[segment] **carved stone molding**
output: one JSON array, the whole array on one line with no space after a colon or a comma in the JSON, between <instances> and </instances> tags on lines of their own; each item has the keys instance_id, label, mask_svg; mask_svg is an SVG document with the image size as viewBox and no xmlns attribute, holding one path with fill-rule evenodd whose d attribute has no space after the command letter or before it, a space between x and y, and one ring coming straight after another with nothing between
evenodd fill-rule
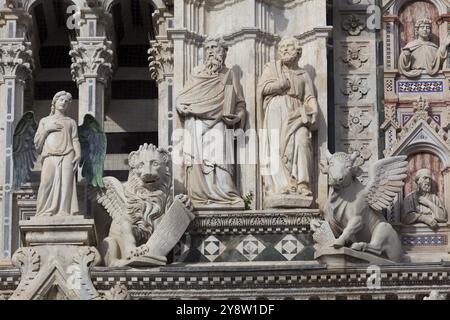
<instances>
[{"instance_id":1,"label":"carved stone molding","mask_svg":"<svg viewBox=\"0 0 450 320\"><path fill-rule=\"evenodd\" d=\"M174 49L172 41L168 40L151 40L150 43L150 49L148 50L149 58L148 58L151 77L155 80L159 82L163 81L165 77L173 74L173 67L174 69L173 60L173 51Z\"/></svg>"},{"instance_id":2,"label":"carved stone molding","mask_svg":"<svg viewBox=\"0 0 450 320\"><path fill-rule=\"evenodd\" d=\"M26 80L31 74L33 66L31 43L22 41L22 42L13 41L5 40L0 40L0 77L11 77L15 76L22 80Z\"/></svg>"},{"instance_id":3,"label":"carved stone molding","mask_svg":"<svg viewBox=\"0 0 450 320\"><path fill-rule=\"evenodd\" d=\"M79 84L84 81L88 77L95 77L101 82L106 83L111 76L112 72L112 63L113 59L112 42L103 38L103 39L97 41L83 40L75 41L71 43L72 49L69 53L72 59L71 72L73 80Z\"/></svg>"},{"instance_id":4,"label":"carved stone molding","mask_svg":"<svg viewBox=\"0 0 450 320\"><path fill-rule=\"evenodd\" d=\"M199 213L187 232L193 234L203 234L207 233L216 234L228 233L235 234L242 234L251 231L255 234L264 234L266 233L294 231L301 232L308 230L311 220L319 217L321 213L317 210L296 210L294 211L286 211L269 213L265 212L257 212L217 213L212 214L204 213Z\"/></svg>"}]
</instances>

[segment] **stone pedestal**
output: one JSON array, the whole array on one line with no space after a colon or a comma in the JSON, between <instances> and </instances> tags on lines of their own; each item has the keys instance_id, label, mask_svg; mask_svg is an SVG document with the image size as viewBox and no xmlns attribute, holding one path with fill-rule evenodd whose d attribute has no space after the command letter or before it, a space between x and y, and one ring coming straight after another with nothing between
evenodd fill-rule
<instances>
[{"instance_id":1,"label":"stone pedestal","mask_svg":"<svg viewBox=\"0 0 450 320\"><path fill-rule=\"evenodd\" d=\"M425 224L416 224L418 225L406 226L400 225L396 227L399 232L405 252L410 259L412 263L416 263L450 261L450 247L449 242L450 232L450 228L448 224L440 224L438 230L433 230Z\"/></svg>"},{"instance_id":2,"label":"stone pedestal","mask_svg":"<svg viewBox=\"0 0 450 320\"><path fill-rule=\"evenodd\" d=\"M95 248L96 242L94 220L87 220L80 216L68 217L37 217L30 220L20 222L20 229L23 246L14 253L12 260L13 264L21 269L21 282L10 298L12 300L38 300L42 299L53 300L71 299L82 300L100 299L101 297L92 284L90 277L90 268L98 264L100 256Z\"/></svg>"},{"instance_id":3,"label":"stone pedestal","mask_svg":"<svg viewBox=\"0 0 450 320\"><path fill-rule=\"evenodd\" d=\"M251 264L265 262L276 264L291 262L311 262L314 258L314 244L310 228L311 220L320 218L319 210L306 209L284 210L244 211L223 211L197 212L196 217L184 236L174 249L174 261L186 263L246 263Z\"/></svg>"}]
</instances>

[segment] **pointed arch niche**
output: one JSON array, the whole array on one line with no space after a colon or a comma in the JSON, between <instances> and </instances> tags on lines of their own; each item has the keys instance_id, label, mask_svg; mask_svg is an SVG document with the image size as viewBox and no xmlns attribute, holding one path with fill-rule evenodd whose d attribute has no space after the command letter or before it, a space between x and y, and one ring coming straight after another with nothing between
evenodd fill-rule
<instances>
[{"instance_id":1,"label":"pointed arch niche","mask_svg":"<svg viewBox=\"0 0 450 320\"><path fill-rule=\"evenodd\" d=\"M423 118L419 120L413 119L411 124L402 135L403 136L393 148L387 154L387 156L397 156L404 155L408 157L409 166L408 173L409 176L405 186L403 194L400 195L398 202L394 209L394 222L398 222L403 199L410 193L416 189L414 180L416 172L421 169L426 168L431 170L433 174L433 192L439 195L444 202L447 209L450 209L450 197L446 197L450 190L450 140L447 134L437 126L432 118L428 117L427 119Z\"/></svg>"}]
</instances>

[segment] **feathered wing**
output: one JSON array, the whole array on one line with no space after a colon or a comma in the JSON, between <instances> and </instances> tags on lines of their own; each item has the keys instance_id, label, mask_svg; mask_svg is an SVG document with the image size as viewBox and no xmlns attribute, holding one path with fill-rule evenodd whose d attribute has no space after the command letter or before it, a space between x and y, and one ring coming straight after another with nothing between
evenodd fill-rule
<instances>
[{"instance_id":1,"label":"feathered wing","mask_svg":"<svg viewBox=\"0 0 450 320\"><path fill-rule=\"evenodd\" d=\"M86 114L82 125L78 129L79 137L81 148L81 159L80 164L82 167L82 176L87 179L88 184L89 186L104 188L103 179L103 174L107 143L106 136L101 126L92 115Z\"/></svg>"},{"instance_id":2,"label":"feathered wing","mask_svg":"<svg viewBox=\"0 0 450 320\"><path fill-rule=\"evenodd\" d=\"M122 183L117 179L113 177L106 177L103 179L104 185L104 189L96 189L95 199L108 213L113 219L116 219L127 212L126 207L126 202L124 190Z\"/></svg>"},{"instance_id":3,"label":"feathered wing","mask_svg":"<svg viewBox=\"0 0 450 320\"><path fill-rule=\"evenodd\" d=\"M408 164L406 156L398 156L396 157L392 157L380 160L373 164L369 173L369 180L366 188L367 192L367 199L369 206L375 210L380 211L384 209L389 209L398 193L401 192L407 177Z\"/></svg>"},{"instance_id":4,"label":"feathered wing","mask_svg":"<svg viewBox=\"0 0 450 320\"><path fill-rule=\"evenodd\" d=\"M37 131L38 125L35 120L33 112L26 112L18 123L14 131L13 142L13 155L14 171L13 190L18 191L23 183L27 181L37 159L37 152L35 147L34 140Z\"/></svg>"}]
</instances>

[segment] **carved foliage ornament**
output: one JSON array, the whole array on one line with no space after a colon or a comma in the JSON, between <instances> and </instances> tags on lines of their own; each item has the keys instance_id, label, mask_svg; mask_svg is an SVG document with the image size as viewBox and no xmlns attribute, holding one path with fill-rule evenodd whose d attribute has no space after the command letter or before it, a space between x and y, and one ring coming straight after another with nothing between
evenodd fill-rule
<instances>
[{"instance_id":1,"label":"carved foliage ornament","mask_svg":"<svg viewBox=\"0 0 450 320\"><path fill-rule=\"evenodd\" d=\"M149 66L151 77L155 80L159 82L163 80L165 75L173 73L173 51L174 49L172 41L166 40L160 41L151 41L150 43L151 47L148 51L149 57Z\"/></svg>"},{"instance_id":2,"label":"carved foliage ornament","mask_svg":"<svg viewBox=\"0 0 450 320\"><path fill-rule=\"evenodd\" d=\"M361 33L365 28L365 23L358 18L358 17L354 15L349 15L351 16L348 16L343 20L342 25L343 30L347 31L348 34L352 36L359 36Z\"/></svg>"},{"instance_id":3,"label":"carved foliage ornament","mask_svg":"<svg viewBox=\"0 0 450 320\"><path fill-rule=\"evenodd\" d=\"M372 121L367 115L367 114L360 109L355 108L355 109L350 110L350 111L347 118L344 122L343 120L343 125L344 127L349 129L349 136L352 137L357 138L359 134L360 134L370 125Z\"/></svg>"},{"instance_id":4,"label":"carved foliage ornament","mask_svg":"<svg viewBox=\"0 0 450 320\"><path fill-rule=\"evenodd\" d=\"M349 97L350 100L355 101L363 99L367 94L369 91L368 85L366 80L361 78L357 76L353 76L345 81L344 83L345 87L342 90L343 94Z\"/></svg>"},{"instance_id":5,"label":"carved foliage ornament","mask_svg":"<svg viewBox=\"0 0 450 320\"><path fill-rule=\"evenodd\" d=\"M15 76L13 75L21 76L25 78L30 75L33 65L32 56L31 43L27 42L16 43L6 42L0 41L0 74L3 76Z\"/></svg>"},{"instance_id":6,"label":"carved foliage ornament","mask_svg":"<svg viewBox=\"0 0 450 320\"><path fill-rule=\"evenodd\" d=\"M69 53L72 59L71 72L73 80L79 83L87 76L97 77L101 81L106 82L112 72L113 51L111 49L112 45L111 41L104 40L100 42L72 42L72 49Z\"/></svg>"},{"instance_id":7,"label":"carved foliage ornament","mask_svg":"<svg viewBox=\"0 0 450 320\"><path fill-rule=\"evenodd\" d=\"M369 59L368 55L364 52L364 47L362 47L354 43L352 43L343 54L342 59L350 68L357 69L361 68L368 60Z\"/></svg>"}]
</instances>

